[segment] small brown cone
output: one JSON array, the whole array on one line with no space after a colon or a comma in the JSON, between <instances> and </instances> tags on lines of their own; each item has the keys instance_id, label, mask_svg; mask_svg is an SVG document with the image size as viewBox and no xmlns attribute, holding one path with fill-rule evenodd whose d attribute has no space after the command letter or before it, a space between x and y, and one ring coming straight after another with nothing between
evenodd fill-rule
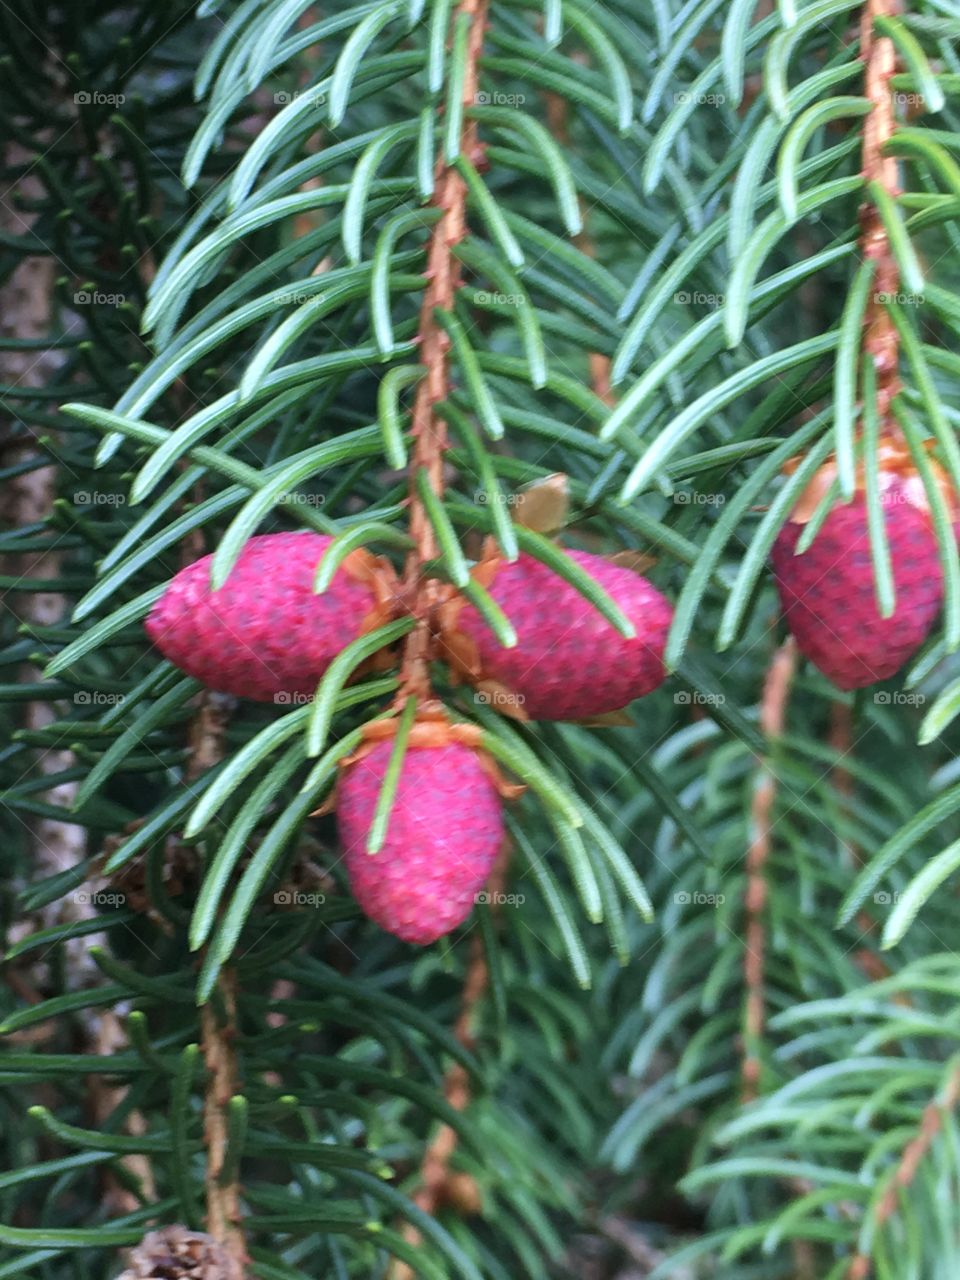
<instances>
[{"instance_id":1,"label":"small brown cone","mask_svg":"<svg viewBox=\"0 0 960 1280\"><path fill-rule=\"evenodd\" d=\"M179 1223L149 1233L130 1253L128 1267L117 1280L246 1280L241 1264L223 1248L213 1237L203 1233L191 1231Z\"/></svg>"}]
</instances>

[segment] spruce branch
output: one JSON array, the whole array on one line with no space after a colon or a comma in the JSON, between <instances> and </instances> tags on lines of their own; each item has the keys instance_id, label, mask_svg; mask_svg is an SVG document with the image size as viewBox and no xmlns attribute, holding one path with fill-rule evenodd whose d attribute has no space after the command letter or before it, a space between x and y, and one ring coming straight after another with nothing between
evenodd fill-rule
<instances>
[{"instance_id":1,"label":"spruce branch","mask_svg":"<svg viewBox=\"0 0 960 1280\"><path fill-rule=\"evenodd\" d=\"M431 492L440 500L444 491L444 457L447 447L447 422L437 408L448 399L450 390L449 367L450 336L439 321L437 312L451 312L460 282L460 264L454 249L467 233L466 212L468 188L462 173L441 154L437 159L432 203L442 214L432 228L427 251L426 286L420 312L419 335L420 360L426 371L415 396L412 414L413 453L411 458L409 492L409 531L415 545L406 562L405 589L418 623L405 642L401 675L401 699L411 695L430 698L428 666L432 651L432 616L440 598L438 579L423 575L423 566L438 558L440 547L420 489L422 473ZM465 32L458 155L466 156L474 166L481 155L477 122L467 113L477 94L480 56L487 19L488 0L462 0L453 16L452 30Z\"/></svg>"},{"instance_id":2,"label":"spruce branch","mask_svg":"<svg viewBox=\"0 0 960 1280\"><path fill-rule=\"evenodd\" d=\"M873 107L863 120L862 153L862 171L871 198L861 209L861 252L864 260L875 263L872 287L863 320L864 350L875 366L877 418L882 431L896 429L891 405L900 388L899 369L899 336L884 300L898 294L900 274L878 201L886 195L892 202L900 193L897 159L885 150L896 128L891 80L896 70L896 50L893 40L876 32L878 18L893 16L898 7L895 0L866 0L861 13L861 57L864 63L865 95Z\"/></svg>"},{"instance_id":3,"label":"spruce branch","mask_svg":"<svg viewBox=\"0 0 960 1280\"><path fill-rule=\"evenodd\" d=\"M745 898L747 921L744 961L746 1000L744 1027L744 1053L741 1072L744 1102L757 1097L761 1070L760 1048L766 1022L765 989L766 929L764 915L767 898L767 863L772 848L773 814L778 788L778 777L770 757L784 731L787 703L797 661L796 642L790 637L775 652L767 671L762 695L760 721L768 746L767 757L759 761L759 777L755 780L750 815L750 844L746 861L747 883Z\"/></svg>"}]
</instances>

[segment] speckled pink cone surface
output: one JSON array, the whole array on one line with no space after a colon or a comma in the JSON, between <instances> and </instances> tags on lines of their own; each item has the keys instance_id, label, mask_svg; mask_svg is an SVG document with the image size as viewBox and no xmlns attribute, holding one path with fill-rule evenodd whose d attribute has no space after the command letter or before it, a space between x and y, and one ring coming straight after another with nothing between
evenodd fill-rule
<instances>
[{"instance_id":1,"label":"speckled pink cone surface","mask_svg":"<svg viewBox=\"0 0 960 1280\"><path fill-rule=\"evenodd\" d=\"M898 489L887 490L884 511L896 592L895 613L888 619L881 618L876 602L865 500L861 496L832 510L806 552L793 555L805 525L789 521L779 534L772 553L772 562L784 615L802 653L842 690L862 687L892 676L924 642L941 605L942 575L935 535L928 514L898 497Z\"/></svg>"},{"instance_id":2,"label":"speckled pink cone surface","mask_svg":"<svg viewBox=\"0 0 960 1280\"><path fill-rule=\"evenodd\" d=\"M311 694L330 661L360 633L365 616L376 606L372 590L340 568L323 596L312 592L316 568L331 538L307 531L261 535L249 540L223 588L211 593L209 582L210 555L180 570L144 624L151 640L170 661L212 689L255 700L272 701L280 694Z\"/></svg>"},{"instance_id":3,"label":"speckled pink cone surface","mask_svg":"<svg viewBox=\"0 0 960 1280\"><path fill-rule=\"evenodd\" d=\"M673 611L669 602L642 576L603 558L579 550L566 553L609 593L636 628L636 638L627 641L586 599L545 565L523 554L514 564L502 563L489 591L514 626L519 641L514 649L504 649L472 605L465 606L457 618L457 629L476 645L484 675L493 678L522 699L519 705L529 718L556 720L582 719L622 708L661 685L666 673L662 659Z\"/></svg>"},{"instance_id":4,"label":"speckled pink cone surface","mask_svg":"<svg viewBox=\"0 0 960 1280\"><path fill-rule=\"evenodd\" d=\"M376 855L366 853L366 841L393 746L386 740L346 768L338 786L337 819L352 890L363 911L384 929L407 942L427 945L465 921L490 873L503 838L501 803L494 783L481 766L475 750L457 743L434 747L409 747L405 756L384 845Z\"/></svg>"}]
</instances>

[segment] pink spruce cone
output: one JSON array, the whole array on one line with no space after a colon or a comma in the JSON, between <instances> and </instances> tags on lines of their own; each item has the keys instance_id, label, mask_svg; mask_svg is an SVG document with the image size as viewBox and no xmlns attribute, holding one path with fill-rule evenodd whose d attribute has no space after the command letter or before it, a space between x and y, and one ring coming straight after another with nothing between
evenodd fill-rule
<instances>
[{"instance_id":1,"label":"pink spruce cone","mask_svg":"<svg viewBox=\"0 0 960 1280\"><path fill-rule=\"evenodd\" d=\"M210 554L179 571L144 623L148 636L168 660L212 689L259 701L289 700L289 696L311 693L333 658L351 641L386 619L374 588L380 562L363 550L348 555L324 595L312 591L316 569L331 538L306 531L262 535L249 539L225 584L214 593L209 585Z\"/></svg>"},{"instance_id":2,"label":"pink spruce cone","mask_svg":"<svg viewBox=\"0 0 960 1280\"><path fill-rule=\"evenodd\" d=\"M426 946L465 921L494 864L504 835L501 805L496 787L473 748L454 742L436 746L408 746L384 843L378 854L367 854L365 845L394 743L382 740L347 766L338 785L337 820L352 890L363 911L382 928L405 941Z\"/></svg>"},{"instance_id":3,"label":"pink spruce cone","mask_svg":"<svg viewBox=\"0 0 960 1280\"><path fill-rule=\"evenodd\" d=\"M529 555L521 555L515 563L482 561L474 572L514 626L519 641L513 649L504 649L474 607L454 600L444 626L443 643L450 661L475 683L499 685L503 691L489 694L494 705L502 698L508 711L512 696L520 713L531 719L562 720L586 719L620 709L658 687L666 677L663 655L673 614L671 604L645 578L602 557L577 550L567 554L608 592L637 630L634 639L625 639L583 596L548 567Z\"/></svg>"},{"instance_id":4,"label":"pink spruce cone","mask_svg":"<svg viewBox=\"0 0 960 1280\"><path fill-rule=\"evenodd\" d=\"M783 527L772 550L772 563L784 615L802 653L839 688L849 690L884 680L899 670L926 639L942 603L942 573L935 534L927 508L919 504L913 481L889 476L883 478L884 515L896 593L895 611L890 618L882 618L876 602L865 498L859 492L851 503L834 506L809 548L801 555L793 554L805 524L791 520Z\"/></svg>"}]
</instances>

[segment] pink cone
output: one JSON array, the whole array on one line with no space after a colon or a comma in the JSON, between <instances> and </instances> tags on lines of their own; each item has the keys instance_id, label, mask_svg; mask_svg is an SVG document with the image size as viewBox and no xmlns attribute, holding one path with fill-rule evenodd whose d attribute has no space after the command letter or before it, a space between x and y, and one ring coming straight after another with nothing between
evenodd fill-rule
<instances>
[{"instance_id":1,"label":"pink cone","mask_svg":"<svg viewBox=\"0 0 960 1280\"><path fill-rule=\"evenodd\" d=\"M409 747L405 756L385 841L378 854L367 854L366 844L393 744L384 740L346 768L338 786L337 820L352 890L363 911L382 928L405 941L423 946L452 931L468 917L488 877L501 845L504 833L500 797L474 750L457 742L435 747Z\"/></svg>"},{"instance_id":2,"label":"pink cone","mask_svg":"<svg viewBox=\"0 0 960 1280\"><path fill-rule=\"evenodd\" d=\"M210 554L181 570L151 612L144 626L151 640L170 661L212 689L259 701L288 701L292 695L311 694L332 659L363 631L365 620L377 606L373 589L340 566L329 589L321 596L312 591L316 568L331 538L307 531L261 535L249 540L224 586L212 593L209 583Z\"/></svg>"},{"instance_id":3,"label":"pink cone","mask_svg":"<svg viewBox=\"0 0 960 1280\"><path fill-rule=\"evenodd\" d=\"M475 645L482 676L503 685L515 695L522 711L531 719L564 720L585 719L622 708L660 686L666 675L662 659L673 614L671 604L643 576L602 558L579 550L566 553L606 590L636 628L636 637L626 640L580 593L535 558L522 554L514 564L502 562L488 591L514 626L519 641L514 649L504 649L472 605L465 606L457 617L456 629Z\"/></svg>"},{"instance_id":4,"label":"pink cone","mask_svg":"<svg viewBox=\"0 0 960 1280\"><path fill-rule=\"evenodd\" d=\"M798 556L793 553L805 525L789 521L780 532L772 552L772 564L786 621L802 653L839 688L849 690L884 680L898 671L924 642L939 611L942 597L942 574L936 538L928 514L904 499L898 484L885 491L884 510L896 595L895 613L888 619L881 616L876 602L865 498L858 495L851 503L838 505L831 511L807 551Z\"/></svg>"}]
</instances>

